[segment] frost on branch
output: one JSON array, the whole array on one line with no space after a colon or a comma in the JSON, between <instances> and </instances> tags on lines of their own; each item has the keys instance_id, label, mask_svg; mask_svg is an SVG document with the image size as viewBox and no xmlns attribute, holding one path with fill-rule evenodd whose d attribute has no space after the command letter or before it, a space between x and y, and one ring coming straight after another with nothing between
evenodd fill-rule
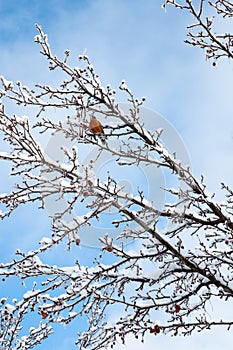
<instances>
[{"instance_id":1,"label":"frost on branch","mask_svg":"<svg viewBox=\"0 0 233 350\"><path fill-rule=\"evenodd\" d=\"M217 0L205 2L204 0L193 1L189 0L178 1L172 0L166 0L161 7L166 8L169 4L184 11L188 11L194 20L192 24L187 27L188 31L187 35L188 39L185 40L185 43L202 48L205 52L206 60L213 60L213 66L215 66L218 59L224 57L231 59L233 58L233 37L232 33L227 31L231 29L233 13L233 6L232 1L224 0ZM219 23L223 21L224 17L224 27L229 27L222 32L220 32Z\"/></svg>"},{"instance_id":2,"label":"frost on branch","mask_svg":"<svg viewBox=\"0 0 233 350\"><path fill-rule=\"evenodd\" d=\"M38 248L26 253L18 249L12 261L0 264L2 283L16 277L28 289L23 291L20 300L2 297L0 315L1 347L5 349L29 349L40 343L53 332L52 327L54 323L67 324L79 317L86 317L88 328L77 336L77 345L82 349L99 349L111 347L118 341L126 343L128 333L143 341L146 334L157 335L161 333L182 334L186 335L219 325L231 326L233 321L214 314L209 315L209 305L216 299L225 302L233 297L232 262L233 229L232 212L233 193L229 186L221 184L226 197L224 202L216 203L213 194L208 193L203 179L196 179L190 169L162 144L163 128L147 130L141 120L141 111L145 98L136 99L124 80L119 85L119 89L124 92L129 106L127 111L121 109L117 101L117 92L109 86L104 88L87 55L79 55L79 66L72 68L68 63L70 52L66 49L63 60L53 56L47 36L37 25L38 34L34 41L40 45L41 52L49 61L50 70L60 70L63 78L57 88L39 83L32 89L19 82L14 84L2 77L0 120L0 129L3 140L10 150L0 153L0 159L11 164L11 176L17 181L11 191L0 195L1 219L12 215L15 209L23 204L37 203L42 210L51 198L58 204L51 216L51 233L46 233L38 244ZM104 151L110 155L120 169L144 164L154 170L160 168L179 180L177 187L164 189L167 193L167 201L163 208L158 208L147 196L138 184L137 193L129 193L118 182L110 170L104 182L95 174L94 165ZM68 249L81 243L80 230L91 225L112 209L117 213L111 225L121 231L114 240L107 232L99 240L102 246L91 266L85 266L78 260L70 267L44 264L43 254L66 240ZM72 147L68 147L64 144L57 144L55 155L48 154L38 141L39 134L58 135L69 141ZM35 117L8 115L8 102L25 107L34 106ZM98 150L95 158L84 164L80 160L80 145L84 147L94 146ZM105 139L103 143L99 132L90 127L90 119L94 117L101 122ZM59 110L60 120L56 121L50 116L54 108ZM33 324L27 330L24 320L33 314ZM122 317L110 318L116 305ZM133 248L123 243L130 239L134 242ZM72 214L77 206L81 210L76 215ZM56 156L62 153L62 161Z\"/></svg>"}]
</instances>

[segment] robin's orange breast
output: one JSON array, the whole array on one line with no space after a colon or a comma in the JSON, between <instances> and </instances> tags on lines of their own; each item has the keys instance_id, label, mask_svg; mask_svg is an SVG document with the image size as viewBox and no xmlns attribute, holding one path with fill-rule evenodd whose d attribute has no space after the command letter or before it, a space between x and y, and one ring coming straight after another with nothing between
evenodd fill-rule
<instances>
[{"instance_id":1,"label":"robin's orange breast","mask_svg":"<svg viewBox=\"0 0 233 350\"><path fill-rule=\"evenodd\" d=\"M92 119L90 120L89 129L94 133L103 133L103 129L100 123L97 119Z\"/></svg>"}]
</instances>

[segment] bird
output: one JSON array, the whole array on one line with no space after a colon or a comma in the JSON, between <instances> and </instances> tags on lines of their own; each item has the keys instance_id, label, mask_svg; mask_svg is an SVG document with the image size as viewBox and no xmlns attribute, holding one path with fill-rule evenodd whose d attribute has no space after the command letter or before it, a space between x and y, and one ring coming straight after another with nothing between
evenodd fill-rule
<instances>
[{"instance_id":1,"label":"bird","mask_svg":"<svg viewBox=\"0 0 233 350\"><path fill-rule=\"evenodd\" d=\"M90 122L89 125L89 129L94 135L98 135L103 143L107 142L105 140L105 136L103 128L101 124L98 119L94 116L91 116Z\"/></svg>"}]
</instances>

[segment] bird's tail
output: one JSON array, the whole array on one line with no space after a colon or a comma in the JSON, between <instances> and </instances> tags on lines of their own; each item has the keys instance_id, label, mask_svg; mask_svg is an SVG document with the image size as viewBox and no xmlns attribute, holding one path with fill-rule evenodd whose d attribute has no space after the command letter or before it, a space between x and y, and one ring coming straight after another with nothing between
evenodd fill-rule
<instances>
[{"instance_id":1,"label":"bird's tail","mask_svg":"<svg viewBox=\"0 0 233 350\"><path fill-rule=\"evenodd\" d=\"M106 144L106 135L102 133L100 134L99 135L100 139L102 143L102 144Z\"/></svg>"}]
</instances>

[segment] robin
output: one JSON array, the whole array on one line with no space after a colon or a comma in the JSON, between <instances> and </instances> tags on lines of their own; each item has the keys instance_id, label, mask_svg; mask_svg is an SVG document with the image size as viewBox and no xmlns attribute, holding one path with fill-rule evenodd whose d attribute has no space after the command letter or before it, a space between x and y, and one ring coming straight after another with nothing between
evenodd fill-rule
<instances>
[{"instance_id":1,"label":"robin","mask_svg":"<svg viewBox=\"0 0 233 350\"><path fill-rule=\"evenodd\" d=\"M95 116L91 116L90 122L89 124L89 128L92 133L99 136L103 144L104 142L105 144L105 137L103 128L101 124L96 118Z\"/></svg>"}]
</instances>

